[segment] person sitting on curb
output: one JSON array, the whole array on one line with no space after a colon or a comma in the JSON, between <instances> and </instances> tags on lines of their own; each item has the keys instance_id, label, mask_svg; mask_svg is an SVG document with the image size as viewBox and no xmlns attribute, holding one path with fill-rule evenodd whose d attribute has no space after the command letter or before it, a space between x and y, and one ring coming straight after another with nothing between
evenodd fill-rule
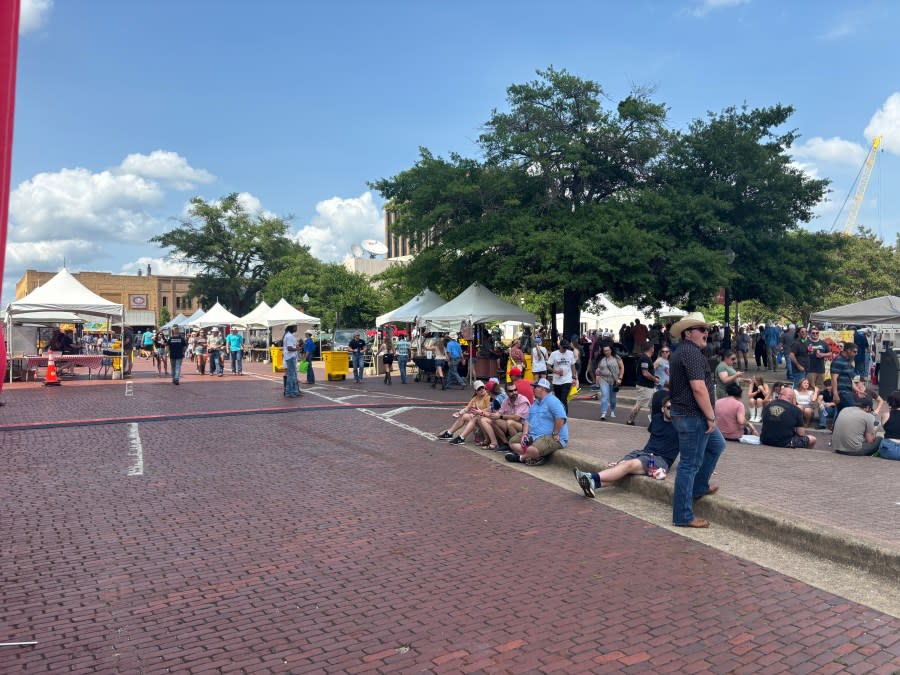
<instances>
[{"instance_id":1,"label":"person sitting on curb","mask_svg":"<svg viewBox=\"0 0 900 675\"><path fill-rule=\"evenodd\" d=\"M890 394L887 399L889 410L884 413L882 418L884 434L879 451L879 457L891 460L900 460L900 390L896 390Z\"/></svg>"},{"instance_id":2,"label":"person sitting on curb","mask_svg":"<svg viewBox=\"0 0 900 675\"><path fill-rule=\"evenodd\" d=\"M873 404L872 400L867 397L856 398L856 406L844 408L840 413L834 423L832 442L832 446L835 452L839 454L854 456L869 456L875 453L879 448L882 440L875 435L875 419L872 414Z\"/></svg>"},{"instance_id":3,"label":"person sitting on curb","mask_svg":"<svg viewBox=\"0 0 900 675\"><path fill-rule=\"evenodd\" d=\"M736 382L731 382L725 385L726 396L717 400L714 407L715 415L718 427L726 440L739 441L743 435L758 435L757 431L752 424L748 423L742 398L742 387Z\"/></svg>"},{"instance_id":4,"label":"person sitting on curb","mask_svg":"<svg viewBox=\"0 0 900 675\"><path fill-rule=\"evenodd\" d=\"M643 449L630 452L617 462L610 464L609 468L599 472L583 472L577 467L573 469L575 478L587 498L594 498L596 490L622 479L628 475L649 475L663 481L669 468L675 461L679 453L679 444L678 433L671 421L671 405L667 394L662 397L661 413L653 413L650 425L650 438ZM655 467L651 475L647 468L652 454L654 458ZM717 491L716 487L710 489L709 495Z\"/></svg>"},{"instance_id":5,"label":"person sitting on curb","mask_svg":"<svg viewBox=\"0 0 900 675\"><path fill-rule=\"evenodd\" d=\"M545 463L548 456L557 450L566 446L568 439L567 415L562 403L551 391L551 384L544 378L533 385L535 400L531 406L521 432L510 438L509 444L512 451L505 455L506 460L512 462L521 462L531 466L539 466Z\"/></svg>"},{"instance_id":6,"label":"person sitting on curb","mask_svg":"<svg viewBox=\"0 0 900 675\"><path fill-rule=\"evenodd\" d=\"M814 448L816 437L806 433L802 411L795 404L795 392L791 387L783 386L779 394L779 398L768 404L763 410L760 440L761 444L777 447L788 448Z\"/></svg>"},{"instance_id":7,"label":"person sitting on curb","mask_svg":"<svg viewBox=\"0 0 900 675\"><path fill-rule=\"evenodd\" d=\"M507 382L506 387L506 398L502 403L498 411L490 413L488 417L499 444L497 450L505 452L510 450L509 439L522 431L524 422L528 417L530 405L527 399L519 394L513 382Z\"/></svg>"},{"instance_id":8,"label":"person sitting on curb","mask_svg":"<svg viewBox=\"0 0 900 675\"><path fill-rule=\"evenodd\" d=\"M473 384L475 390L475 394L463 409L454 414L456 419L451 427L440 434L437 438L441 440L446 440L455 445L465 444L465 438L473 431L479 422L490 409L491 401L484 383L477 379ZM496 438L492 438L493 430L485 431L491 439L491 444L496 448Z\"/></svg>"}]
</instances>

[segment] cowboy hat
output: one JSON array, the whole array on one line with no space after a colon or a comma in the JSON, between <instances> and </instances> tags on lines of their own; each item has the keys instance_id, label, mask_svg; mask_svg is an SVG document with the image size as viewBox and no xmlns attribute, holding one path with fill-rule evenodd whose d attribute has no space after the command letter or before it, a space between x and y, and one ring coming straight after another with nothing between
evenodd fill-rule
<instances>
[{"instance_id":1,"label":"cowboy hat","mask_svg":"<svg viewBox=\"0 0 900 675\"><path fill-rule=\"evenodd\" d=\"M671 333L675 338L680 339L682 334L684 331L694 327L709 327L708 323L701 312L692 312L683 317L671 327Z\"/></svg>"}]
</instances>

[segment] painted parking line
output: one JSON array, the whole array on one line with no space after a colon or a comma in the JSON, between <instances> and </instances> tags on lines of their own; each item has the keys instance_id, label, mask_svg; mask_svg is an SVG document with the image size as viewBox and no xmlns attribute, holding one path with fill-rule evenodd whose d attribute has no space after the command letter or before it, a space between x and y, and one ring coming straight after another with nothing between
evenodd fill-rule
<instances>
[{"instance_id":1,"label":"painted parking line","mask_svg":"<svg viewBox=\"0 0 900 675\"><path fill-rule=\"evenodd\" d=\"M382 421L432 441L436 441L438 440L437 436L431 433L401 422L371 410L364 408L359 408L358 410L363 413L371 416Z\"/></svg>"},{"instance_id":2,"label":"painted parking line","mask_svg":"<svg viewBox=\"0 0 900 675\"><path fill-rule=\"evenodd\" d=\"M128 455L134 458L134 464L128 469L127 476L143 476L144 472L144 460L142 444L137 423L130 423L128 426L128 433L130 448Z\"/></svg>"}]
</instances>

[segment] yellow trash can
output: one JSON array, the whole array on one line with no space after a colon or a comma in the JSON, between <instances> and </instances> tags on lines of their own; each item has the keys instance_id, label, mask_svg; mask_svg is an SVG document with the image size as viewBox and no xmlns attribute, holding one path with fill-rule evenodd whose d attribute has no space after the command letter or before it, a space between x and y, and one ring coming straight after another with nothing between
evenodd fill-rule
<instances>
[{"instance_id":1,"label":"yellow trash can","mask_svg":"<svg viewBox=\"0 0 900 675\"><path fill-rule=\"evenodd\" d=\"M349 352L345 351L323 351L322 355L325 367L326 377L326 381L341 380L345 380L349 369Z\"/></svg>"},{"instance_id":2,"label":"yellow trash can","mask_svg":"<svg viewBox=\"0 0 900 675\"><path fill-rule=\"evenodd\" d=\"M272 346L270 349L270 358L272 365L273 372L282 372L285 370L283 360L283 354L282 349L276 346Z\"/></svg>"}]
</instances>

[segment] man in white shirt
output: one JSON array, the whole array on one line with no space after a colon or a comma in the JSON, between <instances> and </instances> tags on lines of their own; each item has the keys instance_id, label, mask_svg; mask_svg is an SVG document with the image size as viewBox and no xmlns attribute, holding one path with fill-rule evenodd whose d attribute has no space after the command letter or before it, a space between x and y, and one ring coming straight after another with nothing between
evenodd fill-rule
<instances>
[{"instance_id":1,"label":"man in white shirt","mask_svg":"<svg viewBox=\"0 0 900 675\"><path fill-rule=\"evenodd\" d=\"M549 369L552 373L552 382L555 396L559 399L568 415L568 396L572 386L578 386L577 366L576 365L577 359L571 348L569 341L560 337L558 349L552 352L547 362Z\"/></svg>"},{"instance_id":2,"label":"man in white shirt","mask_svg":"<svg viewBox=\"0 0 900 675\"><path fill-rule=\"evenodd\" d=\"M284 397L298 397L303 395L300 389L299 382L297 376L297 370L299 350L297 340L294 333L297 329L297 325L290 325L286 327L284 336L282 342L283 358L286 374L285 378L284 393Z\"/></svg>"}]
</instances>

